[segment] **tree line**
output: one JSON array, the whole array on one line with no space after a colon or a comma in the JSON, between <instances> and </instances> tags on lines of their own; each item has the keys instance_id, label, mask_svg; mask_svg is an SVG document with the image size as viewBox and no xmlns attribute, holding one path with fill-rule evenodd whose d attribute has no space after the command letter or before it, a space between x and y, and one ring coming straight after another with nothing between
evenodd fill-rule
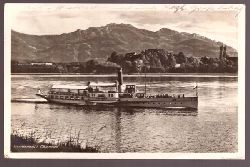
<instances>
[{"instance_id":1,"label":"tree line","mask_svg":"<svg viewBox=\"0 0 250 167\"><path fill-rule=\"evenodd\" d=\"M114 73L121 67L115 63L102 61L101 62L96 60L90 60L86 62L81 62L63 63L53 63L53 65L43 65L41 62L41 65L39 64L32 65L31 63L19 63L18 61L12 60L11 63L11 73Z\"/></svg>"},{"instance_id":2,"label":"tree line","mask_svg":"<svg viewBox=\"0 0 250 167\"><path fill-rule=\"evenodd\" d=\"M177 54L170 52L168 52L163 49L148 49L139 53L135 53L135 52L123 54L118 54L117 52L113 52L107 61L115 63L119 65L123 68L126 73L136 73L140 72L161 73L227 73L225 72L232 73L236 73L238 70L238 63L234 61L227 59L223 59L207 57L203 57L199 58L195 57L190 57L186 56L182 51Z\"/></svg>"},{"instance_id":3,"label":"tree line","mask_svg":"<svg viewBox=\"0 0 250 167\"><path fill-rule=\"evenodd\" d=\"M134 52L122 54L118 54L117 52L113 51L106 61L91 60L84 62L60 63L53 63L52 65L48 65L31 63L20 63L14 60L11 61L11 72L14 73L115 73L119 68L123 68L124 73L139 73L143 72L156 73L226 73L237 73L238 69L238 63L227 58L223 59L207 57L201 57L201 58L186 56L183 52L175 53L169 52L163 49L147 49L138 53Z\"/></svg>"}]
</instances>

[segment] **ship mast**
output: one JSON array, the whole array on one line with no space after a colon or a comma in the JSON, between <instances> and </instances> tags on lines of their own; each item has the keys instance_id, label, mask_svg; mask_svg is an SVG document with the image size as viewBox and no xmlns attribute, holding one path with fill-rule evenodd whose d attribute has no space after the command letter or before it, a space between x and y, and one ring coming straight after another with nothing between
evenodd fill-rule
<instances>
[{"instance_id":1,"label":"ship mast","mask_svg":"<svg viewBox=\"0 0 250 167\"><path fill-rule=\"evenodd\" d=\"M145 84L145 95L146 97L146 92L147 94L146 89L146 66L145 68L145 72L144 70L145 76L144 80Z\"/></svg>"},{"instance_id":2,"label":"ship mast","mask_svg":"<svg viewBox=\"0 0 250 167\"><path fill-rule=\"evenodd\" d=\"M198 97L198 86L196 81L196 97Z\"/></svg>"},{"instance_id":3,"label":"ship mast","mask_svg":"<svg viewBox=\"0 0 250 167\"><path fill-rule=\"evenodd\" d=\"M147 87L146 82L147 84L146 77L146 71L148 67L149 69L149 66L146 62L144 65L144 70L145 78L144 76L145 86L145 91L144 89L145 93L145 97L147 92Z\"/></svg>"}]
</instances>

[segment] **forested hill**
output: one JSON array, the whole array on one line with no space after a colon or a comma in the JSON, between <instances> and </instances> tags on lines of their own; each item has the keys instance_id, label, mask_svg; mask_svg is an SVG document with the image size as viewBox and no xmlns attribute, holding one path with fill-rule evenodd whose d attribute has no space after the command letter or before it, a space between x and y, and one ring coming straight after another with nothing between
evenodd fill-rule
<instances>
[{"instance_id":1,"label":"forested hill","mask_svg":"<svg viewBox=\"0 0 250 167\"><path fill-rule=\"evenodd\" d=\"M60 63L81 62L85 62L92 59L108 60L107 59L113 51L123 54L133 52L139 53L144 50L154 48L162 49L176 53L183 52L186 56L193 57L203 57L205 56L214 58L219 56L219 47L222 43L214 41L199 35L179 32L165 28L163 28L155 32L137 28L128 24L116 24L112 23L102 27L91 27L85 30L76 30L75 32L60 34L62 35L29 35L13 31L11 34L11 58L16 61L23 62L47 62ZM231 56L237 56L237 51L231 47L227 45L227 53Z\"/></svg>"}]
</instances>

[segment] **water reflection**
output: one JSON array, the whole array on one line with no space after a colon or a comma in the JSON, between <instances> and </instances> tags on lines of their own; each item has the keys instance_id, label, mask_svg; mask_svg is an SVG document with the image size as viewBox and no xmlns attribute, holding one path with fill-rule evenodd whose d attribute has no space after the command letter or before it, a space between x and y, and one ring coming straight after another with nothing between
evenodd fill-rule
<instances>
[{"instance_id":1,"label":"water reflection","mask_svg":"<svg viewBox=\"0 0 250 167\"><path fill-rule=\"evenodd\" d=\"M122 137L121 130L121 112L122 112L120 108L117 108L115 112L115 121L116 119L115 128L115 135L116 133L115 137L116 145L115 143L116 152L120 153L121 151L121 135Z\"/></svg>"},{"instance_id":2,"label":"water reflection","mask_svg":"<svg viewBox=\"0 0 250 167\"><path fill-rule=\"evenodd\" d=\"M180 108L153 108L133 107L126 107L108 106L104 106L106 105L100 106L73 106L69 105L53 104L49 104L50 111L51 110L59 109L64 110L71 111L86 112L84 113L93 112L100 112L98 111L104 112L106 111L116 113L119 111L119 112L123 112L126 116L126 114L133 115L136 113L142 113L144 112L148 114L161 114L173 116L197 116L198 112L198 109ZM37 110L37 103L35 106L35 110Z\"/></svg>"}]
</instances>

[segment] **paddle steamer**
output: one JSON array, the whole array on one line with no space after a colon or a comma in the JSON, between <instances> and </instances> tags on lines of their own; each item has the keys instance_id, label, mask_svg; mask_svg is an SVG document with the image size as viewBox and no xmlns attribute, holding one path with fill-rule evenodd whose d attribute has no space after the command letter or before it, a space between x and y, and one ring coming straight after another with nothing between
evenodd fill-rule
<instances>
[{"instance_id":1,"label":"paddle steamer","mask_svg":"<svg viewBox=\"0 0 250 167\"><path fill-rule=\"evenodd\" d=\"M158 108L185 108L198 109L198 97L197 86L193 89L196 89L196 95L194 96L187 97L183 94L179 95L170 95L166 93L162 94L148 95L146 92L146 84L145 87L145 92L137 92L136 85L130 84L125 85L123 83L122 68L118 72L117 80L115 83L105 84L96 84L88 82L88 84L82 86L62 85L53 85L48 93L49 94L43 94L40 89L36 95L41 97L52 103L70 104L75 105L102 105L130 107L135 107ZM108 90L102 91L101 88L108 88Z\"/></svg>"}]
</instances>

